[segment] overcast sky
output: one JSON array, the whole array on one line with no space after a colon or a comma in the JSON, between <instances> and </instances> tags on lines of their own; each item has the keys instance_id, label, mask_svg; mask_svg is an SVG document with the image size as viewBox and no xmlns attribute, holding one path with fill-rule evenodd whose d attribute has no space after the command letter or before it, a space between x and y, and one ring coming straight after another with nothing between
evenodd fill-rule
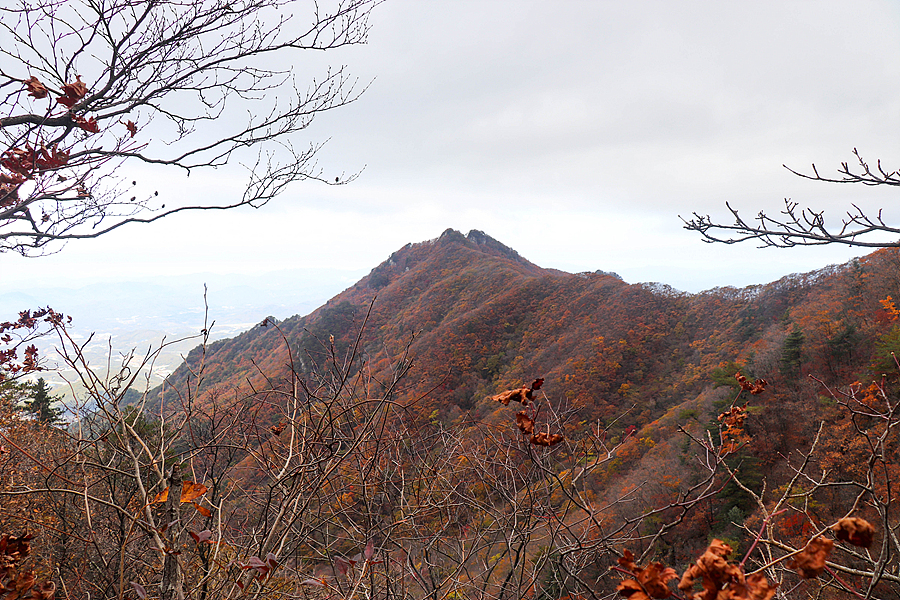
<instances>
[{"instance_id":1,"label":"overcast sky","mask_svg":"<svg viewBox=\"0 0 900 600\"><path fill-rule=\"evenodd\" d=\"M814 161L821 173L832 173L856 146L873 162L880 157L891 169L900 166L900 4L893 2L671 2L388 0L374 11L369 43L323 57L348 68L370 87L356 104L321 116L309 130L311 139L329 139L319 159L326 175L363 170L356 182L340 188L302 181L264 208L175 216L151 225L126 227L99 239L72 243L56 256L32 259L0 254L4 287L195 272L258 273L296 267L325 267L366 272L404 244L436 237L446 228L483 230L538 265L571 271L617 271L627 282L658 281L692 292L723 285L746 286L844 261L864 251L843 248L757 249L753 243L711 247L683 228L679 218L695 211L725 219L725 200L750 217L761 209L777 212L785 197L821 209L837 220L852 201L869 210L884 206L884 219L900 224L897 190L811 183L789 174L782 163L804 171ZM193 194L201 199L239 194L240 179L221 171L181 181L177 172L154 180L166 194Z\"/></svg>"}]
</instances>

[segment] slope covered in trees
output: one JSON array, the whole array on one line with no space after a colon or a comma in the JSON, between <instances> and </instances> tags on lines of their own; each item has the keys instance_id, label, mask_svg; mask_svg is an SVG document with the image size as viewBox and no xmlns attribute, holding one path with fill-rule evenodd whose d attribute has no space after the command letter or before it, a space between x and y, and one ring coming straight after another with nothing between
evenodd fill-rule
<instances>
[{"instance_id":1,"label":"slope covered in trees","mask_svg":"<svg viewBox=\"0 0 900 600\"><path fill-rule=\"evenodd\" d=\"M439 239L405 246L353 286L307 317L294 317L272 326L260 326L236 338L213 343L205 350L206 385L239 386L278 374L288 362L284 336L300 369L330 351L330 335L339 357L351 347L365 322L358 364L382 379L390 357L409 344L415 372L401 392L402 399L420 398L420 410L448 423L470 411L482 419L497 409L484 398L542 375L558 399L578 411L582 421L610 421L634 405L624 424L644 425L713 382L712 375L723 364L745 365L756 375L795 385L800 374L811 373L837 383L866 373L878 339L889 331L894 318L883 302L898 285L892 266L899 259L888 249L856 262L745 289L719 288L692 296L658 284L629 284L601 272L572 274L538 267L481 232L460 233L449 229ZM792 331L803 332L793 369L787 369L781 360ZM198 349L169 381L174 386L201 357Z\"/></svg>"},{"instance_id":2,"label":"slope covered in trees","mask_svg":"<svg viewBox=\"0 0 900 600\"><path fill-rule=\"evenodd\" d=\"M895 501L898 368L890 353L898 348L896 250L882 250L859 261L750 288L684 294L660 284L628 284L604 272L572 274L540 268L481 232L447 231L437 240L405 246L356 284L307 317L264 322L239 337L199 346L165 385L142 397L134 392L134 368L111 375L91 371L61 324L56 331L90 398L68 432L11 415L0 430L5 505L0 526L10 531L25 524L39 532L32 550L42 576L93 597L178 597L554 598L657 597L694 598L895 597L898 588Z\"/></svg>"}]
</instances>

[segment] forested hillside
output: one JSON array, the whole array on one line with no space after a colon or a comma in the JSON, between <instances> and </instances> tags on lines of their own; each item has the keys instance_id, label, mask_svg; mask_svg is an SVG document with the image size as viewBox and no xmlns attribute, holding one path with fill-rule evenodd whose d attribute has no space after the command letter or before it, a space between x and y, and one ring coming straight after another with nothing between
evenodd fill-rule
<instances>
[{"instance_id":1,"label":"forested hillside","mask_svg":"<svg viewBox=\"0 0 900 600\"><path fill-rule=\"evenodd\" d=\"M197 347L164 385L140 397L128 372L109 377L79 370L94 405L85 404L77 433L48 429L37 450L25 455L32 424L10 429L6 489L17 505L3 514L7 531L26 513L43 538L37 554L45 569L67 557L59 577L70 587L109 596L180 585L199 597L547 598L655 597L704 598L896 597L900 584L895 493L898 368L890 352L900 348L897 307L900 253L888 248L851 263L744 289L723 288L689 295L660 284L629 284L607 272L568 274L538 267L483 233L447 230L438 239L400 248L366 277L305 318L266 319L246 334ZM674 590L676 573L700 557ZM153 545L162 556L139 559ZM64 442L66 434L80 440L75 450Z\"/></svg>"},{"instance_id":2,"label":"forested hillside","mask_svg":"<svg viewBox=\"0 0 900 600\"><path fill-rule=\"evenodd\" d=\"M468 413L483 419L498 409L485 397L542 376L555 401L577 410L581 421L609 423L630 409L624 424L644 425L708 387L729 363L772 382L775 390L809 389L802 376L810 374L838 384L871 377L870 365L880 339L891 331L895 316L885 302L900 284L895 253L886 249L854 263L791 276L770 284L741 289L719 288L699 294L684 294L661 284L629 284L604 272L571 274L538 267L481 232L473 231L466 236L449 229L439 239L403 247L359 282L307 317L295 317L269 327L268 322L238 337L210 344L205 350L205 386L235 386L283 373L289 362L287 340L299 371L323 357L333 335L335 352L342 358L361 336L356 362L381 380L392 359L408 345L414 366L403 386L402 399L422 398L417 403L422 412L449 424ZM189 354L186 365L169 379L174 387L199 360L200 349ZM796 345L790 367L783 361Z\"/></svg>"}]
</instances>

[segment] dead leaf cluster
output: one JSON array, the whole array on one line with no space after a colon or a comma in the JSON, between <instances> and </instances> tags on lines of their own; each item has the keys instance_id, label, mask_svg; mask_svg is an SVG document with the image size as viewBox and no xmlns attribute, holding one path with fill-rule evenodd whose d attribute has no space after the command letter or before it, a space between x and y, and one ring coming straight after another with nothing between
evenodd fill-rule
<instances>
[{"instance_id":1,"label":"dead leaf cluster","mask_svg":"<svg viewBox=\"0 0 900 600\"><path fill-rule=\"evenodd\" d=\"M565 437L561 434L535 431L535 415L531 416L524 410L516 413L516 424L523 435L529 436L529 442L533 445L549 447L562 442ZM491 399L499 402L506 406L512 401L518 402L527 407L533 400L533 392L542 386L544 379L539 377L530 386L505 391L491 397Z\"/></svg>"},{"instance_id":2,"label":"dead leaf cluster","mask_svg":"<svg viewBox=\"0 0 900 600\"><path fill-rule=\"evenodd\" d=\"M53 582L47 581L36 587L36 578L33 571L18 571L18 564L30 554L30 541L34 535L23 533L17 537L5 533L0 540L0 600L26 599L37 600L53 600L56 588Z\"/></svg>"},{"instance_id":3,"label":"dead leaf cluster","mask_svg":"<svg viewBox=\"0 0 900 600\"><path fill-rule=\"evenodd\" d=\"M750 382L745 376L738 372L735 377L740 386L743 391L747 391L753 395L758 395L764 392L768 384L767 380L763 379L758 379L754 382Z\"/></svg>"},{"instance_id":4,"label":"dead leaf cluster","mask_svg":"<svg viewBox=\"0 0 900 600\"><path fill-rule=\"evenodd\" d=\"M745 575L742 566L726 560L732 551L731 546L715 538L701 557L684 572L677 586L688 600L769 600L775 596L777 584L771 585L762 574ZM666 568L660 563L651 563L642 568L634 564L632 553L626 550L623 556L618 562L624 568L634 574L636 578L624 580L617 588L620 594L630 600L648 600L652 598L663 599L672 595L672 590L667 586L668 582L679 578L673 568ZM694 588L697 581L701 581L703 589L695 592Z\"/></svg>"},{"instance_id":5,"label":"dead leaf cluster","mask_svg":"<svg viewBox=\"0 0 900 600\"><path fill-rule=\"evenodd\" d=\"M210 517L212 513L210 510L202 506L196 502L208 489L205 485L187 480L182 482L182 488L180 496L180 503L191 503L198 512L205 517ZM150 504L156 504L165 502L168 498L169 489L168 487L156 495Z\"/></svg>"},{"instance_id":6,"label":"dead leaf cluster","mask_svg":"<svg viewBox=\"0 0 900 600\"><path fill-rule=\"evenodd\" d=\"M651 562L645 567L640 567L634 563L634 554L626 549L622 557L618 559L618 563L625 569L635 574L635 579L627 579L622 581L617 588L619 594L632 600L643 600L651 598L663 599L671 596L671 591L666 584L670 581L678 578L676 571L671 568L667 568L660 562Z\"/></svg>"},{"instance_id":7,"label":"dead leaf cluster","mask_svg":"<svg viewBox=\"0 0 900 600\"><path fill-rule=\"evenodd\" d=\"M811 579L819 576L824 570L826 566L825 562L834 546L834 542L820 535L809 542L805 548L800 552L793 556L789 564L793 568L803 577L807 579Z\"/></svg>"},{"instance_id":8,"label":"dead leaf cluster","mask_svg":"<svg viewBox=\"0 0 900 600\"><path fill-rule=\"evenodd\" d=\"M733 549L725 542L714 539L700 558L685 571L677 586L687 600L770 600L774 597L778 584L770 584L762 573L745 574L742 565L727 560ZM616 587L619 594L632 600L643 600L668 598L673 592L666 584L677 577L677 573L659 562L640 567L634 563L634 555L626 549L618 562L621 567L634 575L634 579L625 579ZM834 545L834 541L818 535L800 551L791 556L788 565L806 579L817 578L826 568L826 561ZM852 517L842 519L831 528L839 539L857 546L869 547L873 541L874 527L864 519ZM696 582L701 582L702 591L694 591Z\"/></svg>"}]
</instances>

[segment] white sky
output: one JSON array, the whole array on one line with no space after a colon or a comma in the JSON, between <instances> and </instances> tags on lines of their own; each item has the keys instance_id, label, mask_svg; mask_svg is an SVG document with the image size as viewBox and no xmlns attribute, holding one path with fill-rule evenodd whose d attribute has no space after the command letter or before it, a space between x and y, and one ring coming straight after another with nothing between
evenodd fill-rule
<instances>
[{"instance_id":1,"label":"white sky","mask_svg":"<svg viewBox=\"0 0 900 600\"><path fill-rule=\"evenodd\" d=\"M538 265L574 272L600 269L617 272L628 282L659 281L687 291L764 282L846 260L865 251L845 248L758 249L752 244L710 246L682 228L678 217L696 211L725 219L725 200L751 218L760 208L777 213L786 196L838 219L852 201L869 210L884 207L884 219L900 224L897 190L831 185L801 180L781 168L783 163L804 171L814 161L821 173L832 173L856 146L872 163L879 157L891 168L900 167L900 5L894 2L671 2L388 0L374 12L369 44L311 58L312 64L344 64L371 87L356 104L321 116L309 130L312 139L330 139L319 159L326 175L365 169L357 181L343 188L299 182L265 208L175 216L154 224L121 229L98 240L73 242L57 255L35 259L0 254L3 288L200 272L257 273L300 266L369 270L402 245L435 237L447 228L483 230ZM135 172L165 195L192 194L200 201L241 194L238 174L221 170L184 181L177 172Z\"/></svg>"}]
</instances>

